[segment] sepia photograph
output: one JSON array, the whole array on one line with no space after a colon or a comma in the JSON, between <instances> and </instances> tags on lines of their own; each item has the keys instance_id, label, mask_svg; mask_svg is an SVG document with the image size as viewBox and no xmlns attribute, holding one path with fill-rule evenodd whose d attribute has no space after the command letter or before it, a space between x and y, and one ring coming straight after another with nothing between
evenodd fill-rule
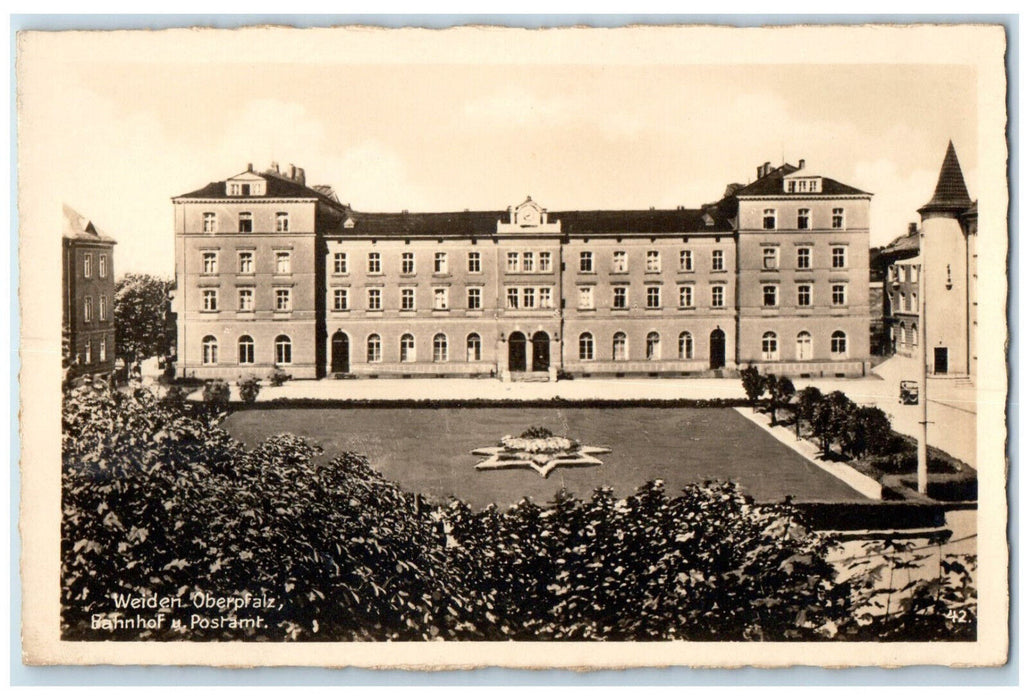
<instances>
[{"instance_id":1,"label":"sepia photograph","mask_svg":"<svg viewBox=\"0 0 1029 700\"><path fill-rule=\"evenodd\" d=\"M401 668L519 667L1000 665L1008 658L1007 427L1008 163L1004 26L950 25L873 26L380 29L365 27L18 32L16 61L21 332L21 491L23 638L25 663L363 666Z\"/></svg>"}]
</instances>

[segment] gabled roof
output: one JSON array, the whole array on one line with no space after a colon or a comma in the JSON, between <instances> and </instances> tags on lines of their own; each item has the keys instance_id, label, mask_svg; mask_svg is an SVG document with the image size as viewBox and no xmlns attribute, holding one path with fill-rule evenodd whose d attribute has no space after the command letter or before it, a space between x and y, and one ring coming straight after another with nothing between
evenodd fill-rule
<instances>
[{"instance_id":1,"label":"gabled roof","mask_svg":"<svg viewBox=\"0 0 1029 700\"><path fill-rule=\"evenodd\" d=\"M67 204L62 204L63 223L62 238L96 242L116 243L115 239L101 233L92 222L81 215Z\"/></svg>"},{"instance_id":2,"label":"gabled roof","mask_svg":"<svg viewBox=\"0 0 1029 700\"><path fill-rule=\"evenodd\" d=\"M930 201L917 211L924 213L935 211L959 213L969 210L973 203L968 192L952 140L948 146L934 193Z\"/></svg>"},{"instance_id":3,"label":"gabled roof","mask_svg":"<svg viewBox=\"0 0 1029 700\"><path fill-rule=\"evenodd\" d=\"M813 193L788 193L784 191L783 181L785 176L796 172L800 169L788 163L773 170L768 174L736 191L734 197L757 197L768 196L802 198L810 198ZM871 194L850 186L828 177L820 177L822 182L821 191L813 196L869 195Z\"/></svg>"}]
</instances>

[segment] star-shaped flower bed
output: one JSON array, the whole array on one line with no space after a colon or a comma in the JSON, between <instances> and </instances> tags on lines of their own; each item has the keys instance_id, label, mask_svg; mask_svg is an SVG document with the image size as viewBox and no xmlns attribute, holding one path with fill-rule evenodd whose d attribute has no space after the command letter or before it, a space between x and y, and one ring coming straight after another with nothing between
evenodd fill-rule
<instances>
[{"instance_id":1,"label":"star-shaped flower bed","mask_svg":"<svg viewBox=\"0 0 1029 700\"><path fill-rule=\"evenodd\" d=\"M609 453L610 449L602 447L581 445L566 437L554 436L544 429L532 429L519 437L503 436L498 447L486 447L473 450L472 454L489 457L474 466L479 470L526 468L533 469L545 479L553 469L560 467L584 467L601 465L603 463L592 455Z\"/></svg>"}]
</instances>

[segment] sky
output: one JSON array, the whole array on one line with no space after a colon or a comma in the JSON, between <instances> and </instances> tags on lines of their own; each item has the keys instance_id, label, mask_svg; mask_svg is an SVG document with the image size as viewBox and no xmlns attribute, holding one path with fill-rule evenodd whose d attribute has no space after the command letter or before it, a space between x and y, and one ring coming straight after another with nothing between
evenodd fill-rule
<instances>
[{"instance_id":1,"label":"sky","mask_svg":"<svg viewBox=\"0 0 1029 700\"><path fill-rule=\"evenodd\" d=\"M360 211L503 209L530 196L550 210L696 206L719 199L728 183L753 181L757 165L805 160L809 170L873 193L870 243L879 246L902 234L932 193L948 141L953 139L973 198L977 197L977 106L975 68L954 65L749 63L505 62L502 51L488 62L399 60L386 53L364 53L360 61L312 60L299 33L254 42L244 57L218 41L214 32L199 37L203 61L187 53L196 43L110 38L104 51L71 51L51 61L22 86L19 149L21 176L41 179L55 212L66 202L119 242L115 259L119 272L145 272L170 277L174 273L172 197L239 173L250 163L262 170L273 161L304 167L308 184L332 184L341 199Z\"/></svg>"}]
</instances>

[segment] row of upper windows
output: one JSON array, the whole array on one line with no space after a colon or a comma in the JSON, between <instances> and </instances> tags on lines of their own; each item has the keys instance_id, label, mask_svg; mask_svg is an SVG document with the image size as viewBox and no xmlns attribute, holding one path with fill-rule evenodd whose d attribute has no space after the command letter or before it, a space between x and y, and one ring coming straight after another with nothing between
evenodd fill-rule
<instances>
[{"instance_id":1,"label":"row of upper windows","mask_svg":"<svg viewBox=\"0 0 1029 700\"><path fill-rule=\"evenodd\" d=\"M292 290L288 288L275 288L274 293L272 310L279 312L285 312L292 311ZM237 293L237 301L236 310L243 312L252 312L256 310L255 303L255 290L251 288L238 288ZM202 294L202 310L206 312L215 312L220 310L219 301L219 289L203 289Z\"/></svg>"},{"instance_id":2,"label":"row of upper windows","mask_svg":"<svg viewBox=\"0 0 1029 700\"><path fill-rule=\"evenodd\" d=\"M596 309L596 301L595 286L584 286L578 288L578 309L583 310ZM630 288L626 286L613 286L611 293L611 309L628 309ZM644 288L645 302L645 309L657 309L662 308L662 288L657 286L648 286ZM694 285L680 285L678 289L678 308L693 308L695 304ZM710 290L710 306L716 308L724 308L727 302L726 297L726 289L724 285L711 285Z\"/></svg>"},{"instance_id":3,"label":"row of upper windows","mask_svg":"<svg viewBox=\"0 0 1029 700\"><path fill-rule=\"evenodd\" d=\"M236 274L255 274L255 263L256 257L254 251L237 251ZM292 274L292 254L288 251L274 251L274 274ZM219 270L219 253L215 251L203 251L202 256L202 274L217 274Z\"/></svg>"},{"instance_id":4,"label":"row of upper windows","mask_svg":"<svg viewBox=\"0 0 1029 700\"><path fill-rule=\"evenodd\" d=\"M617 250L612 252L611 273L629 273L628 252L622 250ZM597 273L597 263L595 253L591 251L579 251L579 273ZM661 251L655 250L646 250L644 271L648 273L658 273L662 271L662 260ZM694 251L687 249L678 251L678 272L691 272L695 270L695 258ZM711 271L726 271L726 258L723 250L717 249L711 251L710 266Z\"/></svg>"},{"instance_id":5,"label":"row of upper windows","mask_svg":"<svg viewBox=\"0 0 1029 700\"><path fill-rule=\"evenodd\" d=\"M780 269L780 255L778 246L767 246L762 248L762 269ZM797 247L795 253L796 269L813 269L813 251L811 247ZM832 246L830 253L830 264L833 269L843 269L847 267L847 246Z\"/></svg>"},{"instance_id":6,"label":"row of upper windows","mask_svg":"<svg viewBox=\"0 0 1029 700\"><path fill-rule=\"evenodd\" d=\"M240 212L237 217L236 233L254 233L254 218L252 212ZM202 215L203 227L203 233L218 233L218 216L213 212L204 212ZM275 232L284 233L290 231L290 215L286 212L275 212Z\"/></svg>"},{"instance_id":7,"label":"row of upper windows","mask_svg":"<svg viewBox=\"0 0 1029 700\"><path fill-rule=\"evenodd\" d=\"M108 277L108 256L105 254L98 254L97 263L97 273L99 278L104 279ZM83 266L83 278L91 278L93 274L93 255L90 253L85 253L82 258Z\"/></svg>"},{"instance_id":8,"label":"row of upper windows","mask_svg":"<svg viewBox=\"0 0 1029 700\"><path fill-rule=\"evenodd\" d=\"M894 265L889 267L889 277L891 281L913 283L918 282L920 265Z\"/></svg>"},{"instance_id":9,"label":"row of upper windows","mask_svg":"<svg viewBox=\"0 0 1029 700\"><path fill-rule=\"evenodd\" d=\"M899 300L897 304L896 311L914 312L918 312L918 296L917 292L913 292L909 295L902 292L899 295ZM891 300L893 295L891 294Z\"/></svg>"},{"instance_id":10,"label":"row of upper windows","mask_svg":"<svg viewBox=\"0 0 1029 700\"><path fill-rule=\"evenodd\" d=\"M92 322L94 319L94 299L90 296L85 296L83 300L83 318L84 322ZM108 300L106 295L100 295L98 302L98 317L100 321L106 321L108 317Z\"/></svg>"},{"instance_id":11,"label":"row of upper windows","mask_svg":"<svg viewBox=\"0 0 1029 700\"><path fill-rule=\"evenodd\" d=\"M779 284L762 285L762 307L779 307ZM801 307L808 307L813 305L813 284L798 284L796 288L796 306ZM831 287L831 305L841 307L847 305L847 283L833 283Z\"/></svg>"},{"instance_id":12,"label":"row of upper windows","mask_svg":"<svg viewBox=\"0 0 1029 700\"><path fill-rule=\"evenodd\" d=\"M762 335L761 344L761 359L765 361L779 361L781 358L779 337L774 331L767 331ZM813 342L811 333L802 330L796 337L794 360L813 360ZM840 329L830 333L830 354L833 359L846 359L848 355L848 339L846 333Z\"/></svg>"},{"instance_id":13,"label":"row of upper windows","mask_svg":"<svg viewBox=\"0 0 1029 700\"><path fill-rule=\"evenodd\" d=\"M811 208L799 208L796 213L795 228L799 230L804 230L816 228L827 228L823 226L817 226L815 221ZM775 230L780 228L778 210L774 208L764 208L762 214L762 228L768 230ZM846 225L844 208L840 207L832 208L829 224L831 229L844 229ZM781 228L789 228L788 225Z\"/></svg>"},{"instance_id":14,"label":"row of upper windows","mask_svg":"<svg viewBox=\"0 0 1029 700\"><path fill-rule=\"evenodd\" d=\"M94 362L106 362L108 355L108 342L106 337L102 336L97 344L97 356L94 361L93 344L92 340L87 340L83 346L82 354L76 353L75 363L88 365Z\"/></svg>"}]
</instances>

